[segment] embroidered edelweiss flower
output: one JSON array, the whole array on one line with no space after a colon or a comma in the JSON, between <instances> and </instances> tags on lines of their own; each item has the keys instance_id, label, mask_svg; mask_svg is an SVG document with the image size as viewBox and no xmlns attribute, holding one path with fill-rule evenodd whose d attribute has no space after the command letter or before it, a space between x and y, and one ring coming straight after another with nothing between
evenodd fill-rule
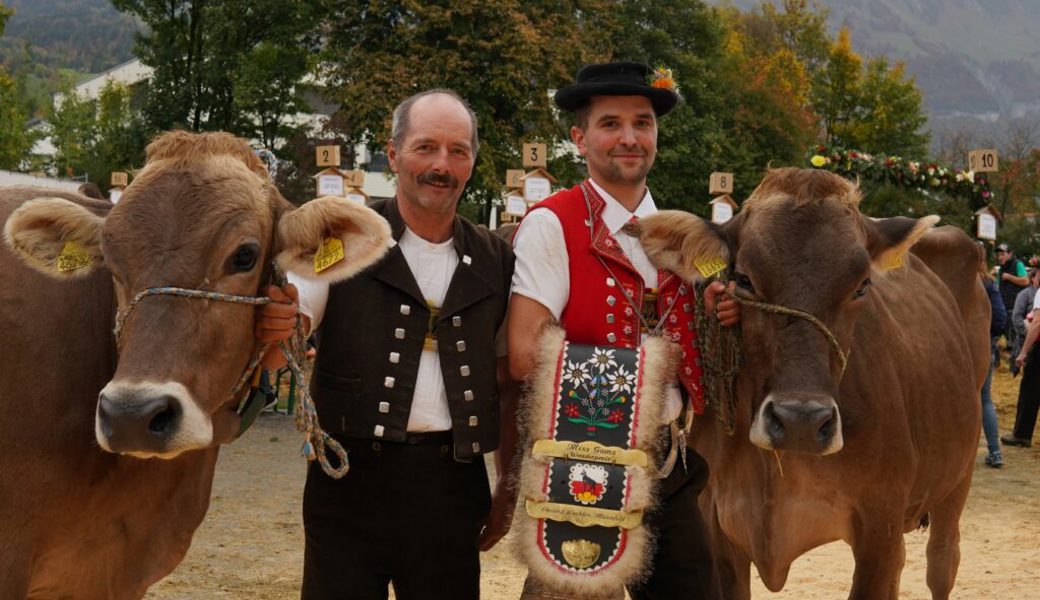
<instances>
[{"instance_id":1,"label":"embroidered edelweiss flower","mask_svg":"<svg viewBox=\"0 0 1040 600\"><path fill-rule=\"evenodd\" d=\"M681 95L671 69L663 66L657 66L650 75L650 86L655 88L668 90L677 95Z\"/></svg>"},{"instance_id":2,"label":"embroidered edelweiss flower","mask_svg":"<svg viewBox=\"0 0 1040 600\"><path fill-rule=\"evenodd\" d=\"M610 378L611 392L620 392L631 393L633 387L635 383L636 377L634 373L627 370L624 365L620 365L612 374Z\"/></svg>"},{"instance_id":3,"label":"embroidered edelweiss flower","mask_svg":"<svg viewBox=\"0 0 1040 600\"><path fill-rule=\"evenodd\" d=\"M572 386L576 387L588 381L591 376L584 370L584 363L576 363L568 360L563 372L563 379L570 382Z\"/></svg>"},{"instance_id":4,"label":"embroidered edelweiss flower","mask_svg":"<svg viewBox=\"0 0 1040 600\"><path fill-rule=\"evenodd\" d=\"M614 353L613 349L595 348L591 362L599 370L600 374L608 368L616 367L617 365L614 359Z\"/></svg>"}]
</instances>

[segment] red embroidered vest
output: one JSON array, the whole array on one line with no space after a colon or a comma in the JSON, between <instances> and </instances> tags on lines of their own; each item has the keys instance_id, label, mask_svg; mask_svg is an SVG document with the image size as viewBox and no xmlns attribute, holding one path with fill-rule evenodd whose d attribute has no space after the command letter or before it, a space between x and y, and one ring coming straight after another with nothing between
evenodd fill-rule
<instances>
[{"instance_id":1,"label":"red embroidered vest","mask_svg":"<svg viewBox=\"0 0 1040 600\"><path fill-rule=\"evenodd\" d=\"M641 338L640 316L618 288L623 287L638 308L643 306L645 285L642 278L608 230L602 218L605 202L588 182L563 190L538 203L534 208L544 207L555 213L561 222L569 258L570 294L561 316L561 324L567 332L567 339L575 343L618 346L628 348L638 347ZM704 409L699 352L697 348L693 306L694 296L693 287L669 271L659 270L658 275L657 315L665 320L664 333L681 346L683 354L678 377L689 394L695 413L700 415ZM583 185L588 194L590 208L586 204Z\"/></svg>"}]
</instances>

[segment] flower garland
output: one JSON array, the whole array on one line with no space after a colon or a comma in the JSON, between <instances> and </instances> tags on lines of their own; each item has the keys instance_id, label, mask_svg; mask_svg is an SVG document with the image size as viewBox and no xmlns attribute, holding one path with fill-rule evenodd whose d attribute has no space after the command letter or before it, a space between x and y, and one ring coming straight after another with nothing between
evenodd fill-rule
<instances>
[{"instance_id":1,"label":"flower garland","mask_svg":"<svg viewBox=\"0 0 1040 600\"><path fill-rule=\"evenodd\" d=\"M874 155L841 148L830 148L820 145L807 154L808 162L815 168L828 170L846 177L859 177L883 182L900 187L939 192L969 199L975 210L990 203L992 196L986 175L933 163L905 160L897 156Z\"/></svg>"}]
</instances>

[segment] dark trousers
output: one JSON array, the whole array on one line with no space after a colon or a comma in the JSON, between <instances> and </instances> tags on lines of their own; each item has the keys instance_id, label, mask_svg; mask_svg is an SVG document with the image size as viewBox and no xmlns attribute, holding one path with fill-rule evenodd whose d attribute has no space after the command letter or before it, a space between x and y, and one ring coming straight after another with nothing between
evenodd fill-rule
<instances>
[{"instance_id":1,"label":"dark trousers","mask_svg":"<svg viewBox=\"0 0 1040 600\"><path fill-rule=\"evenodd\" d=\"M478 537L490 509L490 492L483 459L463 464L454 460L451 441L441 434L435 443L408 444L352 439L341 439L349 454L350 470L341 480L334 480L323 473L317 463L310 464L305 490L303 512L306 538L302 598L306 600L374 599L381 600L388 598L388 585L392 583L398 600L434 599L463 600L480 598Z\"/></svg>"},{"instance_id":2,"label":"dark trousers","mask_svg":"<svg viewBox=\"0 0 1040 600\"><path fill-rule=\"evenodd\" d=\"M704 459L690 448L687 452L688 471L684 472L682 461L678 459L671 474L662 483L662 495L664 499L658 510L650 513L647 524L656 534L656 542L650 577L642 584L628 589L633 600L714 600L721 597L717 573L713 565L707 530L697 500L708 479L708 466Z\"/></svg>"},{"instance_id":3,"label":"dark trousers","mask_svg":"<svg viewBox=\"0 0 1040 600\"><path fill-rule=\"evenodd\" d=\"M681 459L677 461L671 474L661 483L660 502L656 510L647 515L645 524L655 532L656 543L650 563L652 570L645 583L631 587L628 591L633 600L715 600L721 597L719 579L713 565L707 530L698 505L698 498L708 479L708 466L702 457L691 449L687 451L688 470L684 471ZM529 575L525 583L521 600L563 600L571 597L544 588ZM623 599L623 591L619 589L601 596L605 600Z\"/></svg>"},{"instance_id":4,"label":"dark trousers","mask_svg":"<svg viewBox=\"0 0 1040 600\"><path fill-rule=\"evenodd\" d=\"M1028 355L1022 373L1014 427L1013 432L1014 436L1026 440L1031 440L1034 432L1040 407L1040 343L1033 346Z\"/></svg>"}]
</instances>

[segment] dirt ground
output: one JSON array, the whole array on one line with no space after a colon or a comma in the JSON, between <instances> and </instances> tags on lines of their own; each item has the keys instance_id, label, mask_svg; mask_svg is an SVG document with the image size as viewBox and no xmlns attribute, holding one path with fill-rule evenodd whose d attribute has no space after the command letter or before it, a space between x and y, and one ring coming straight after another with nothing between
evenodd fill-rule
<instances>
[{"instance_id":1,"label":"dirt ground","mask_svg":"<svg viewBox=\"0 0 1040 600\"><path fill-rule=\"evenodd\" d=\"M146 597L151 600L277 600L298 598L302 562L303 536L300 508L306 461L299 455L300 438L288 416L265 413L254 428L240 440L221 451L209 513L195 535L191 549L180 567L153 588ZM984 466L985 443L981 440L972 490L962 520L961 567L952 598L967 600L1040 597L1040 444L1029 449L1004 448L1006 467L1000 471ZM843 542L836 542L812 551L795 562L784 591L771 595L753 573L753 597L789 600L830 600L847 597L853 566L851 552ZM508 538L482 557L482 597L493 600L518 598L525 571L512 554ZM901 598L913 600L931 598L925 582L925 533L906 534L906 565L902 577ZM994 392L1002 433L1011 429L1019 384L1003 368L995 375Z\"/></svg>"}]
</instances>

